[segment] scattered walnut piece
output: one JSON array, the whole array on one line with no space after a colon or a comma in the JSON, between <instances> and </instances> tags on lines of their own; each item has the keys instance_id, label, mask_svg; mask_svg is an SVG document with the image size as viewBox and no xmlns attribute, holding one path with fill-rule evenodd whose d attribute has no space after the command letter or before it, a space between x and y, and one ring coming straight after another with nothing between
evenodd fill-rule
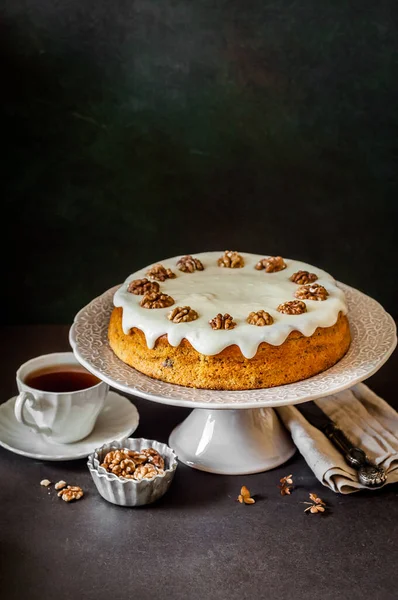
<instances>
[{"instance_id":1,"label":"scattered walnut piece","mask_svg":"<svg viewBox=\"0 0 398 600\"><path fill-rule=\"evenodd\" d=\"M61 480L60 481L56 483L54 487L55 487L56 490L59 490L63 488L67 485L65 481Z\"/></svg>"},{"instance_id":2,"label":"scattered walnut piece","mask_svg":"<svg viewBox=\"0 0 398 600\"><path fill-rule=\"evenodd\" d=\"M187 306L184 307L177 307L172 310L168 315L168 319L175 323L188 322L198 319L198 313L194 310Z\"/></svg>"},{"instance_id":3,"label":"scattered walnut piece","mask_svg":"<svg viewBox=\"0 0 398 600\"><path fill-rule=\"evenodd\" d=\"M187 255L180 258L176 265L180 271L184 272L188 272L192 273L196 270L203 271L204 269L202 262L198 259L191 256L192 255Z\"/></svg>"},{"instance_id":4,"label":"scattered walnut piece","mask_svg":"<svg viewBox=\"0 0 398 600\"><path fill-rule=\"evenodd\" d=\"M134 451L134 461L135 461L137 465L146 463L147 461L147 456L142 450L140 451Z\"/></svg>"},{"instance_id":5,"label":"scattered walnut piece","mask_svg":"<svg viewBox=\"0 0 398 600\"><path fill-rule=\"evenodd\" d=\"M264 268L266 273L275 273L278 271L283 271L283 269L286 269L286 264L281 256L271 256L268 258L264 258L260 259L254 268L260 271Z\"/></svg>"},{"instance_id":6,"label":"scattered walnut piece","mask_svg":"<svg viewBox=\"0 0 398 600\"><path fill-rule=\"evenodd\" d=\"M168 307L174 304L174 299L169 295L158 292L149 292L144 295L140 303L143 308L151 309L164 308Z\"/></svg>"},{"instance_id":7,"label":"scattered walnut piece","mask_svg":"<svg viewBox=\"0 0 398 600\"><path fill-rule=\"evenodd\" d=\"M134 457L135 452L126 448L122 448L124 449L120 449L109 451L105 456L103 462L101 466L107 469L109 465L113 464L115 461L119 462L127 457L130 458Z\"/></svg>"},{"instance_id":8,"label":"scattered walnut piece","mask_svg":"<svg viewBox=\"0 0 398 600\"><path fill-rule=\"evenodd\" d=\"M237 499L241 504L254 504L255 502L254 498L252 498L249 490L246 486L242 486L240 494Z\"/></svg>"},{"instance_id":9,"label":"scattered walnut piece","mask_svg":"<svg viewBox=\"0 0 398 600\"><path fill-rule=\"evenodd\" d=\"M324 286L314 283L307 285L301 286L296 290L295 295L296 298L307 300L323 301L326 300L329 294Z\"/></svg>"},{"instance_id":10,"label":"scattered walnut piece","mask_svg":"<svg viewBox=\"0 0 398 600\"><path fill-rule=\"evenodd\" d=\"M121 477L125 477L134 473L136 466L135 462L130 458L127 457L119 461L115 460L109 466L109 470L114 474Z\"/></svg>"},{"instance_id":11,"label":"scattered walnut piece","mask_svg":"<svg viewBox=\"0 0 398 600\"><path fill-rule=\"evenodd\" d=\"M147 271L147 276L158 281L164 281L167 279L171 279L176 277L175 273L172 272L171 269L166 269L163 265L159 264L156 264Z\"/></svg>"},{"instance_id":12,"label":"scattered walnut piece","mask_svg":"<svg viewBox=\"0 0 398 600\"><path fill-rule=\"evenodd\" d=\"M271 325L274 321L272 316L267 312L263 310L258 311L250 313L247 318L247 322L252 325L258 326L262 326Z\"/></svg>"},{"instance_id":13,"label":"scattered walnut piece","mask_svg":"<svg viewBox=\"0 0 398 600\"><path fill-rule=\"evenodd\" d=\"M136 467L136 463L133 458L137 453L127 449L119 449L121 450L112 451L107 453L101 466L109 472L113 473L118 476L125 476L133 473Z\"/></svg>"},{"instance_id":14,"label":"scattered walnut piece","mask_svg":"<svg viewBox=\"0 0 398 600\"><path fill-rule=\"evenodd\" d=\"M209 323L214 330L224 329L227 330L232 329L237 326L233 320L232 316L227 313L223 314L219 313L214 318L209 321Z\"/></svg>"},{"instance_id":15,"label":"scattered walnut piece","mask_svg":"<svg viewBox=\"0 0 398 600\"><path fill-rule=\"evenodd\" d=\"M127 291L130 293L137 295L143 295L150 292L159 292L159 285L156 281L151 282L146 278L141 279L137 279L130 282Z\"/></svg>"},{"instance_id":16,"label":"scattered walnut piece","mask_svg":"<svg viewBox=\"0 0 398 600\"><path fill-rule=\"evenodd\" d=\"M289 475L281 478L280 480L280 484L278 487L280 488L280 492L282 496L286 495L290 495L291 493L292 488L293 480L292 474Z\"/></svg>"},{"instance_id":17,"label":"scattered walnut piece","mask_svg":"<svg viewBox=\"0 0 398 600\"><path fill-rule=\"evenodd\" d=\"M103 462L100 466L104 468L109 472L121 477L132 479L141 479L145 477L151 478L158 474L164 474L164 459L154 448L147 448L140 451L136 451L127 449L119 449L108 452L104 458Z\"/></svg>"},{"instance_id":18,"label":"scattered walnut piece","mask_svg":"<svg viewBox=\"0 0 398 600\"><path fill-rule=\"evenodd\" d=\"M139 481L143 479L144 478L150 479L156 476L159 472L153 464L147 463L148 464L143 464L138 466L133 475L133 478Z\"/></svg>"},{"instance_id":19,"label":"scattered walnut piece","mask_svg":"<svg viewBox=\"0 0 398 600\"><path fill-rule=\"evenodd\" d=\"M152 464L154 465L159 469L164 469L164 460L162 456L153 448L146 448L141 450L141 453L145 455L147 458L147 462Z\"/></svg>"},{"instance_id":20,"label":"scattered walnut piece","mask_svg":"<svg viewBox=\"0 0 398 600\"><path fill-rule=\"evenodd\" d=\"M290 278L290 281L300 285L304 285L315 281L319 278L316 274L303 270L299 270L299 271L294 273Z\"/></svg>"},{"instance_id":21,"label":"scattered walnut piece","mask_svg":"<svg viewBox=\"0 0 398 600\"><path fill-rule=\"evenodd\" d=\"M83 490L78 486L70 486L68 485L67 487L59 491L58 496L58 497L62 498L63 501L68 502L72 501L73 500L78 500L83 497Z\"/></svg>"},{"instance_id":22,"label":"scattered walnut piece","mask_svg":"<svg viewBox=\"0 0 398 600\"><path fill-rule=\"evenodd\" d=\"M297 300L288 301L279 305L277 308L278 311L284 314L292 315L296 315L301 314L306 312L306 306L304 302Z\"/></svg>"},{"instance_id":23,"label":"scattered walnut piece","mask_svg":"<svg viewBox=\"0 0 398 600\"><path fill-rule=\"evenodd\" d=\"M218 264L220 267L233 268L242 268L244 265L244 258L235 251L230 251L226 250L223 256L218 259Z\"/></svg>"},{"instance_id":24,"label":"scattered walnut piece","mask_svg":"<svg viewBox=\"0 0 398 600\"><path fill-rule=\"evenodd\" d=\"M305 512L310 511L311 514L321 513L325 512L326 508L325 509L326 505L325 502L314 493L310 493L309 495L311 502L304 502L304 504L310 505L303 511Z\"/></svg>"},{"instance_id":25,"label":"scattered walnut piece","mask_svg":"<svg viewBox=\"0 0 398 600\"><path fill-rule=\"evenodd\" d=\"M47 479L43 479L40 483L41 487L42 486L48 487L51 483L51 481Z\"/></svg>"}]
</instances>

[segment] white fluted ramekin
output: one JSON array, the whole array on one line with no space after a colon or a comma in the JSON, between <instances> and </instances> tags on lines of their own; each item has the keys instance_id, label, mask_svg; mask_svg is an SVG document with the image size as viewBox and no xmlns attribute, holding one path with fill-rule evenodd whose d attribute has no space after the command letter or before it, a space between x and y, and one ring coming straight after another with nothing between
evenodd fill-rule
<instances>
[{"instance_id":1,"label":"white fluted ramekin","mask_svg":"<svg viewBox=\"0 0 398 600\"><path fill-rule=\"evenodd\" d=\"M152 503L159 499L166 493L173 479L177 466L177 458L173 450L165 444L152 440L141 438L126 438L119 441L115 441L105 444L89 455L87 465L99 493L106 501L122 506L139 506ZM159 474L150 479L143 478L139 481L124 478L108 472L105 468L100 466L108 452L116 449L125 448L136 451L150 447L155 448L164 459L165 465L164 474Z\"/></svg>"}]
</instances>

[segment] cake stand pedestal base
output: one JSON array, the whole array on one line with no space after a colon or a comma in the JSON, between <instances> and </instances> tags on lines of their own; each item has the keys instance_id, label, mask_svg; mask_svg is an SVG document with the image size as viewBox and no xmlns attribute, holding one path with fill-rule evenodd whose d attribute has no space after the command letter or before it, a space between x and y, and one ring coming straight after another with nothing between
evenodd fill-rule
<instances>
[{"instance_id":1,"label":"cake stand pedestal base","mask_svg":"<svg viewBox=\"0 0 398 600\"><path fill-rule=\"evenodd\" d=\"M257 409L243 409L221 410L194 409L186 419L174 429L169 438L169 444L175 451L180 461L191 467L216 474L239 475L262 472L276 467L284 463L295 453L296 449L288 434L281 424L275 411L271 408L261 408Z\"/></svg>"}]
</instances>

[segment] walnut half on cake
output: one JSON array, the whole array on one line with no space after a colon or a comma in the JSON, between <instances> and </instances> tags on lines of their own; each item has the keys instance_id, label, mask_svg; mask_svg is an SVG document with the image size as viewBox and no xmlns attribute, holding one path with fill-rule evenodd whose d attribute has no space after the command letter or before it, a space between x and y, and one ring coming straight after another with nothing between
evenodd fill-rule
<instances>
[{"instance_id":1,"label":"walnut half on cake","mask_svg":"<svg viewBox=\"0 0 398 600\"><path fill-rule=\"evenodd\" d=\"M239 252L239 268L220 268L220 251L161 260L162 269L175 275L158 281L159 288L154 295L170 302L143 302L143 296L131 291L131 282L144 280L154 266L146 267L131 275L115 294L108 334L111 348L121 360L148 376L175 384L206 389L233 390L267 388L306 379L332 366L341 359L348 350L351 340L344 293L329 274L313 266L286 258L276 257L283 266L280 270L259 269L258 264L267 264L276 258ZM302 273L316 273L317 281L312 294L308 284L299 289L297 284L307 280ZM203 267L183 271L176 266L188 257L191 264ZM215 327L216 316L228 325ZM305 295L305 302L296 298ZM321 289L322 297L316 294ZM174 304L170 312L172 299Z\"/></svg>"}]
</instances>

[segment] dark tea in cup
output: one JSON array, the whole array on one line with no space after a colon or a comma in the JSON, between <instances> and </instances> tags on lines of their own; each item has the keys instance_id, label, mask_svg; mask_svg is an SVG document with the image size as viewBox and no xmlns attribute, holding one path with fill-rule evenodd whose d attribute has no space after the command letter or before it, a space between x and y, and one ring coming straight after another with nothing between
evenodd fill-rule
<instances>
[{"instance_id":1,"label":"dark tea in cup","mask_svg":"<svg viewBox=\"0 0 398 600\"><path fill-rule=\"evenodd\" d=\"M85 438L92 432L98 416L103 408L109 390L109 386L84 368L77 360L72 352L64 352L39 356L24 363L18 370L16 376L19 393L15 400L14 413L17 421L31 430L46 437L49 441L60 444L76 442Z\"/></svg>"},{"instance_id":2,"label":"dark tea in cup","mask_svg":"<svg viewBox=\"0 0 398 600\"><path fill-rule=\"evenodd\" d=\"M73 364L64 364L60 365L48 366L33 371L26 376L24 380L25 384L31 388L47 392L60 393L67 393L79 391L90 388L100 383L99 379L81 366Z\"/></svg>"}]
</instances>

